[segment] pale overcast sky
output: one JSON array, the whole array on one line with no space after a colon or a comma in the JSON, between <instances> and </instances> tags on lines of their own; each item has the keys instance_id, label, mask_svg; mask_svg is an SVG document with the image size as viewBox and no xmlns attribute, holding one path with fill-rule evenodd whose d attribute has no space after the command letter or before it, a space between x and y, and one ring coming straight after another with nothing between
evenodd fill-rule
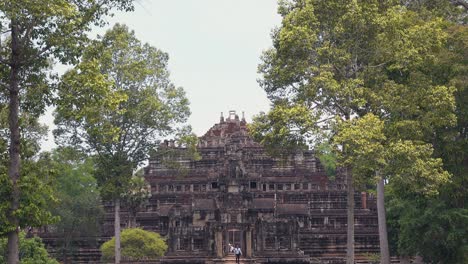
<instances>
[{"instance_id":1,"label":"pale overcast sky","mask_svg":"<svg viewBox=\"0 0 468 264\"><path fill-rule=\"evenodd\" d=\"M271 46L270 31L280 24L280 17L277 13L277 0L137 0L135 11L130 13L119 13L109 19L110 23L108 27L96 31L100 34L116 23L124 23L134 30L138 38L168 53L172 81L178 86L182 86L187 93L192 114L189 121L195 133L200 136L208 130L214 123L219 121L220 111L226 115L229 110L245 111L247 120L250 121L251 116L269 109L269 102L264 91L259 87L257 69L262 51ZM43 149L48 150L55 146L50 135L48 140L43 143ZM53 123L50 112L41 119L52 129Z\"/></svg>"}]
</instances>

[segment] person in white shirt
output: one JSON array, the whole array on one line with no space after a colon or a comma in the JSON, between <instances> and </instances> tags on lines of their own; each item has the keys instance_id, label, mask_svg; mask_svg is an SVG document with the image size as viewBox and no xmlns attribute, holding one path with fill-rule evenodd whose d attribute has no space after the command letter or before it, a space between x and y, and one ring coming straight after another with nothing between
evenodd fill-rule
<instances>
[{"instance_id":1,"label":"person in white shirt","mask_svg":"<svg viewBox=\"0 0 468 264\"><path fill-rule=\"evenodd\" d=\"M240 263L240 257L242 254L242 252L239 246L237 244L235 248L234 247L234 251L236 258L236 263L240 264L238 263Z\"/></svg>"}]
</instances>

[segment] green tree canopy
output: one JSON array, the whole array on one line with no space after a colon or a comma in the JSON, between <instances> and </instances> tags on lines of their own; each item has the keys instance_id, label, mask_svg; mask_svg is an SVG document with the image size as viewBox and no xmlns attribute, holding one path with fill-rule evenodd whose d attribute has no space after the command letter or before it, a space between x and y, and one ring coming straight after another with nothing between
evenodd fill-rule
<instances>
[{"instance_id":1,"label":"green tree canopy","mask_svg":"<svg viewBox=\"0 0 468 264\"><path fill-rule=\"evenodd\" d=\"M451 180L437 189L437 193L429 197L416 192L412 192L411 187L414 182L402 182L398 181L390 182L388 208L392 249L395 254L404 255L421 255L427 263L466 263L468 259L467 252L468 244L467 235L468 211L465 206L468 201L468 138L467 134L468 130L468 47L467 8L448 6L446 2L464 2L462 1L428 1L414 1L409 8L427 16L442 16L446 18L448 26L445 30L447 41L443 50L434 58L437 63L425 65L427 72L431 75L431 79L441 84L447 83L454 87L456 124L452 126L445 126L439 127L432 132L430 143L434 149L433 156L442 158L443 167L452 174ZM415 182L417 186L421 186L419 182ZM434 173L426 169L429 174ZM414 158L411 154L408 158Z\"/></svg>"},{"instance_id":2,"label":"green tree canopy","mask_svg":"<svg viewBox=\"0 0 468 264\"><path fill-rule=\"evenodd\" d=\"M161 137L174 132L177 125L185 121L190 112L184 90L174 85L169 79L169 72L167 68L168 58L167 54L147 44L142 44L126 26L117 24L103 36L87 48L79 65L65 74L59 86L55 121L58 127L54 132L61 144L78 146L97 155L98 168L104 171L96 176L102 187L102 194L106 197L118 196L124 192L134 169L147 158L151 150L157 146Z\"/></svg>"},{"instance_id":3,"label":"green tree canopy","mask_svg":"<svg viewBox=\"0 0 468 264\"><path fill-rule=\"evenodd\" d=\"M21 143L21 151L23 162L23 176L18 182L18 186L22 194L19 207L16 214L19 224L22 228L31 227L39 227L43 225L57 220L57 218L52 216L51 210L51 206L57 202L57 198L54 192L55 188L56 171L52 165L53 161L48 153L38 153L40 148L39 141L44 135L47 129L38 123L37 118L31 117L26 115L22 119L24 123L23 136ZM8 176L7 171L9 161L7 144L8 138L3 134L0 140L2 143L0 147L0 209L0 235L4 235L15 228L8 219L8 214L11 203L10 195L12 191L13 185ZM6 111L0 111L0 115L6 116ZM5 118L2 122L5 131Z\"/></svg>"}]
</instances>

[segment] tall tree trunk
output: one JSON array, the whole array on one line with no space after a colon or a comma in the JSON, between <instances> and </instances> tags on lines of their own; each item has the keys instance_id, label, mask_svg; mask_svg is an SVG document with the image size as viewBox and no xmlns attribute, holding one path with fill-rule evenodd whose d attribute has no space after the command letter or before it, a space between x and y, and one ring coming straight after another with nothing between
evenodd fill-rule
<instances>
[{"instance_id":1,"label":"tall tree trunk","mask_svg":"<svg viewBox=\"0 0 468 264\"><path fill-rule=\"evenodd\" d=\"M120 200L121 199L117 198L114 200L115 210L115 217L114 222L115 234L115 264L120 264L121 258L121 246L120 235L121 231L120 222Z\"/></svg>"},{"instance_id":2,"label":"tall tree trunk","mask_svg":"<svg viewBox=\"0 0 468 264\"><path fill-rule=\"evenodd\" d=\"M386 216L384 200L384 180L382 176L377 171L377 176L379 179L377 187L377 201L378 223L379 235L381 264L390 264L390 258L388 242L388 238L386 222Z\"/></svg>"},{"instance_id":3,"label":"tall tree trunk","mask_svg":"<svg viewBox=\"0 0 468 264\"><path fill-rule=\"evenodd\" d=\"M136 216L137 212L132 210L129 210L128 214L129 216L129 228L135 228L137 227L136 222Z\"/></svg>"},{"instance_id":4,"label":"tall tree trunk","mask_svg":"<svg viewBox=\"0 0 468 264\"><path fill-rule=\"evenodd\" d=\"M67 233L71 235L69 237L65 232L64 235L63 254L63 264L67 264L69 263L68 258L70 257L68 256L73 254L73 250L71 249L71 245L73 237L71 234L73 233L73 228L72 230L68 230L69 232Z\"/></svg>"},{"instance_id":5,"label":"tall tree trunk","mask_svg":"<svg viewBox=\"0 0 468 264\"><path fill-rule=\"evenodd\" d=\"M62 256L63 260L63 264L68 264L68 253L66 249L63 249Z\"/></svg>"},{"instance_id":6,"label":"tall tree trunk","mask_svg":"<svg viewBox=\"0 0 468 264\"><path fill-rule=\"evenodd\" d=\"M14 230L8 232L8 253L7 262L10 264L19 264L19 218L13 213L19 209L20 197L20 192L18 182L20 175L20 141L19 118L19 76L20 48L18 32L18 26L15 20L11 20L11 60L9 82L9 114L8 118L9 122L10 138L9 156L10 160L8 172L8 175L12 183L11 204L8 219Z\"/></svg>"},{"instance_id":7,"label":"tall tree trunk","mask_svg":"<svg viewBox=\"0 0 468 264\"><path fill-rule=\"evenodd\" d=\"M354 209L355 205L354 196L354 186L352 176L347 167L345 173L347 188L347 241L346 264L354 264L355 255L354 252L355 241L354 240Z\"/></svg>"}]
</instances>

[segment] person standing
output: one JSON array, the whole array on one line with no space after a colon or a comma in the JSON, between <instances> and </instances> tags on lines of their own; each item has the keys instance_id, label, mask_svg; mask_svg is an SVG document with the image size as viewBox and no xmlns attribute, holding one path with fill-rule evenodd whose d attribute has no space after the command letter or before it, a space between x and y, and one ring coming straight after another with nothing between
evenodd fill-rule
<instances>
[{"instance_id":1,"label":"person standing","mask_svg":"<svg viewBox=\"0 0 468 264\"><path fill-rule=\"evenodd\" d=\"M236 258L236 263L239 264L240 264L240 257L242 254L242 252L239 246L237 244L234 250L234 251Z\"/></svg>"}]
</instances>

